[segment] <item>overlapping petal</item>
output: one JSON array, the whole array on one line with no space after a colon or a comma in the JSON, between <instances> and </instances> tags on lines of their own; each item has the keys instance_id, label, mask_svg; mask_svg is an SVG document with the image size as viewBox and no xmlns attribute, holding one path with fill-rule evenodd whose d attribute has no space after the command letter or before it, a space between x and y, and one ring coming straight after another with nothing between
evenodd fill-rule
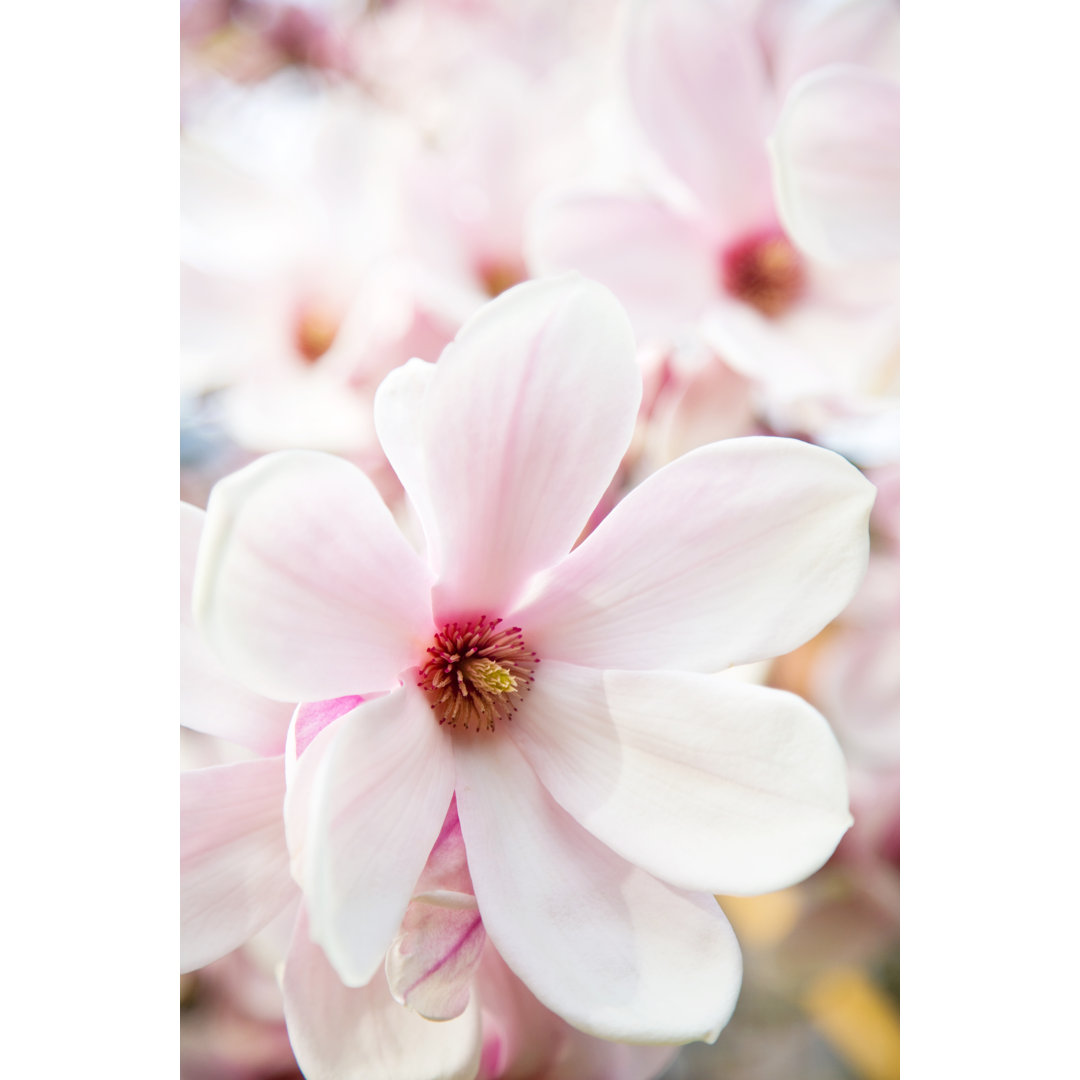
<instances>
[{"instance_id":1,"label":"overlapping petal","mask_svg":"<svg viewBox=\"0 0 1080 1080\"><path fill-rule=\"evenodd\" d=\"M192 611L192 592L196 558L206 512L182 502L180 512L181 583L180 594L181 676L181 723L189 728L235 742L261 754L276 755L283 752L291 707L248 691L225 671L213 651L195 626Z\"/></svg>"},{"instance_id":2,"label":"overlapping petal","mask_svg":"<svg viewBox=\"0 0 1080 1080\"><path fill-rule=\"evenodd\" d=\"M361 703L361 698L347 697L318 703L304 704L297 707L289 731L285 758L286 792L284 807L284 821L293 877L303 889L309 879L308 863L311 851L309 826L312 816L312 794L320 775L320 768L339 730L333 723Z\"/></svg>"},{"instance_id":3,"label":"overlapping petal","mask_svg":"<svg viewBox=\"0 0 1080 1080\"><path fill-rule=\"evenodd\" d=\"M286 451L266 456L219 483L211 496L195 581L195 617L229 671L266 696L287 701L319 700L391 688L401 671L413 664L431 632L428 570L402 536L370 480L360 470L341 459L313 452Z\"/></svg>"},{"instance_id":4,"label":"overlapping petal","mask_svg":"<svg viewBox=\"0 0 1080 1080\"><path fill-rule=\"evenodd\" d=\"M750 24L731 0L645 0L635 6L629 37L629 85L635 113L651 142L673 173L688 185L709 212L710 219L728 231L771 220L773 213L764 140L771 102L762 56Z\"/></svg>"},{"instance_id":5,"label":"overlapping petal","mask_svg":"<svg viewBox=\"0 0 1080 1080\"><path fill-rule=\"evenodd\" d=\"M438 618L507 610L532 574L553 564L569 551L613 476L630 439L641 393L633 333L623 310L606 288L573 274L509 289L474 316L441 355L422 401L427 494L411 496L419 508L430 503L433 535L427 537L439 578L434 597ZM402 479L411 485L419 473L410 469Z\"/></svg>"},{"instance_id":6,"label":"overlapping petal","mask_svg":"<svg viewBox=\"0 0 1080 1080\"><path fill-rule=\"evenodd\" d=\"M509 733L548 791L582 825L624 858L678 887L716 893L747 894L771 891L803 879L823 865L850 824L843 756L825 719L799 697L717 675L658 672L603 671L550 662L541 664L527 706L516 716Z\"/></svg>"},{"instance_id":7,"label":"overlapping petal","mask_svg":"<svg viewBox=\"0 0 1080 1080\"><path fill-rule=\"evenodd\" d=\"M394 998L426 1018L433 1020L446 1020L461 1015L470 1000L472 978L479 962L487 939L475 900L471 895L456 893L433 893L414 899L409 905L400 930L386 956L386 976Z\"/></svg>"},{"instance_id":8,"label":"overlapping petal","mask_svg":"<svg viewBox=\"0 0 1080 1080\"><path fill-rule=\"evenodd\" d=\"M395 692L364 704L337 720L325 734L333 736L311 787L312 807L307 825L305 887L313 939L323 947L343 982L351 986L365 985L378 968L403 919L416 884L445 819L454 789L454 764L449 742L421 691L410 682ZM315 751L320 735L307 753Z\"/></svg>"},{"instance_id":9,"label":"overlapping petal","mask_svg":"<svg viewBox=\"0 0 1080 1080\"><path fill-rule=\"evenodd\" d=\"M896 259L899 254L900 155L900 110L899 85L869 70L846 65L835 65L807 75L791 89L773 135L774 176L781 215L791 236L803 250L827 263Z\"/></svg>"},{"instance_id":10,"label":"overlapping petal","mask_svg":"<svg viewBox=\"0 0 1080 1080\"><path fill-rule=\"evenodd\" d=\"M543 658L596 667L653 670L713 671L786 653L816 634L847 604L865 572L868 550L867 520L874 496L874 486L837 454L794 440L771 438L731 439L698 449L657 472L629 494L570 556L554 569L537 599L512 617L523 627L530 646Z\"/></svg>"},{"instance_id":11,"label":"overlapping petal","mask_svg":"<svg viewBox=\"0 0 1080 1080\"><path fill-rule=\"evenodd\" d=\"M472 889L455 799L420 877L399 932L386 956L386 976L394 998L432 1020L450 1019L461 1014L466 1007L487 940Z\"/></svg>"},{"instance_id":12,"label":"overlapping petal","mask_svg":"<svg viewBox=\"0 0 1080 1080\"><path fill-rule=\"evenodd\" d=\"M282 817L285 783L284 758L275 757L194 770L181 774L181 826L180 849L181 889L181 971L189 971L208 964L243 944L283 909L296 892L290 873Z\"/></svg>"},{"instance_id":13,"label":"overlapping petal","mask_svg":"<svg viewBox=\"0 0 1080 1080\"><path fill-rule=\"evenodd\" d=\"M436 365L414 357L388 374L379 385L374 401L374 421L379 441L386 456L410 498L428 540L437 534L429 494L426 457L423 450L424 436L422 426L424 415L423 403Z\"/></svg>"},{"instance_id":14,"label":"overlapping petal","mask_svg":"<svg viewBox=\"0 0 1080 1080\"><path fill-rule=\"evenodd\" d=\"M348 1080L362 1076L366 1080L471 1080L475 1076L480 1052L479 1008L471 1004L460 1017L441 1023L428 1021L395 1002L380 971L364 988L345 987L321 950L310 940L303 911L298 919L285 968L283 983L285 1013L291 1045L307 1080Z\"/></svg>"},{"instance_id":15,"label":"overlapping petal","mask_svg":"<svg viewBox=\"0 0 1080 1080\"><path fill-rule=\"evenodd\" d=\"M732 1014L741 976L741 959L731 928L712 897L674 889L623 860L581 827L547 794L533 771L509 738L461 740L454 746L459 778L457 799L474 887L487 933L508 965L543 1004L583 1031L604 1038L656 1043L714 1038Z\"/></svg>"}]
</instances>

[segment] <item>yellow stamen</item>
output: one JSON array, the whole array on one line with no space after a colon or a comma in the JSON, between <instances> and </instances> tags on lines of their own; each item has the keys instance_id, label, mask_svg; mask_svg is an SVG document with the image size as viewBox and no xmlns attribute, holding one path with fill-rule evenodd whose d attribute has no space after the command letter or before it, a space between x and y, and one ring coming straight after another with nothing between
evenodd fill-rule
<instances>
[{"instance_id":1,"label":"yellow stamen","mask_svg":"<svg viewBox=\"0 0 1080 1080\"><path fill-rule=\"evenodd\" d=\"M469 661L464 665L469 681L493 694L502 694L516 692L518 688L517 678L501 665L487 658Z\"/></svg>"}]
</instances>

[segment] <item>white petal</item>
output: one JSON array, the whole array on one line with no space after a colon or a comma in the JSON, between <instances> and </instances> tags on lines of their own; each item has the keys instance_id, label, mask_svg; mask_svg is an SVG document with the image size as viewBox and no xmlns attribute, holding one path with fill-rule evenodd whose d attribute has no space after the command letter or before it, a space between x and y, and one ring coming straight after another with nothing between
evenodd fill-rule
<instances>
[{"instance_id":1,"label":"white petal","mask_svg":"<svg viewBox=\"0 0 1080 1080\"><path fill-rule=\"evenodd\" d=\"M345 460L314 452L290 451L265 456L217 485L211 495L195 583L195 619L229 670L265 696L291 701L314 701L390 688L400 672L416 662L431 634L428 570L405 541L369 479Z\"/></svg>"},{"instance_id":2,"label":"white petal","mask_svg":"<svg viewBox=\"0 0 1080 1080\"><path fill-rule=\"evenodd\" d=\"M755 437L728 440L701 448L664 467L631 492L566 560L556 567L536 601L512 616L523 627L528 644L540 657L595 667L658 670L713 671L786 653L816 634L847 604L865 572L868 548L868 517L875 493L873 485L839 455L795 440Z\"/></svg>"},{"instance_id":3,"label":"white petal","mask_svg":"<svg viewBox=\"0 0 1080 1080\"><path fill-rule=\"evenodd\" d=\"M282 812L285 787L284 758L275 757L195 770L181 774L181 971L189 971L208 964L240 946L278 914L296 893L289 871Z\"/></svg>"},{"instance_id":4,"label":"white petal","mask_svg":"<svg viewBox=\"0 0 1080 1080\"><path fill-rule=\"evenodd\" d=\"M731 929L712 896L677 891L624 861L583 829L551 799L512 742L499 734L492 738L461 739L454 744L458 770L458 805L473 882L485 929L506 963L543 1004L583 1031L604 1038L645 1042L673 1042L714 1038L732 1014L741 977L741 959Z\"/></svg>"},{"instance_id":5,"label":"white petal","mask_svg":"<svg viewBox=\"0 0 1080 1080\"><path fill-rule=\"evenodd\" d=\"M773 136L774 177L781 216L793 240L810 255L827 263L896 259L900 253L900 106L898 85L866 69L838 65L815 72L796 83L788 96Z\"/></svg>"},{"instance_id":6,"label":"white petal","mask_svg":"<svg viewBox=\"0 0 1080 1080\"><path fill-rule=\"evenodd\" d=\"M844 759L827 722L811 706L792 694L742 683L725 675L608 671L542 663L527 702L510 727L511 736L551 794L576 820L625 859L678 887L715 893L749 894L775 890L801 880L824 864L850 824Z\"/></svg>"},{"instance_id":7,"label":"white petal","mask_svg":"<svg viewBox=\"0 0 1080 1080\"><path fill-rule=\"evenodd\" d=\"M286 1021L293 1050L307 1080L452 1080L472 1080L476 1073L480 1048L479 1009L471 1005L460 1017L442 1023L428 1021L395 1002L380 971L365 988L345 988L319 947L309 940L304 913L300 913L286 965L283 982Z\"/></svg>"},{"instance_id":8,"label":"white petal","mask_svg":"<svg viewBox=\"0 0 1080 1080\"><path fill-rule=\"evenodd\" d=\"M322 945L344 983L353 986L366 984L380 964L402 921L419 876L440 833L454 791L453 759L448 741L423 693L410 682L392 694L363 704L332 724L336 731L312 787L305 879L313 939Z\"/></svg>"},{"instance_id":9,"label":"white petal","mask_svg":"<svg viewBox=\"0 0 1080 1080\"><path fill-rule=\"evenodd\" d=\"M424 399L425 456L432 513L436 523L428 537L440 576L435 595L439 621L465 613L499 616L507 610L532 574L553 564L570 550L614 474L631 437L641 393L632 329L616 299L603 287L573 274L554 279L526 283L504 292L465 325L437 363Z\"/></svg>"},{"instance_id":10,"label":"white petal","mask_svg":"<svg viewBox=\"0 0 1080 1080\"><path fill-rule=\"evenodd\" d=\"M226 673L210 647L195 626L192 611L192 591L196 557L206 512L181 502L181 573L180 626L181 648L181 723L188 728L235 742L263 755L280 754L284 748L291 707L251 692Z\"/></svg>"}]
</instances>

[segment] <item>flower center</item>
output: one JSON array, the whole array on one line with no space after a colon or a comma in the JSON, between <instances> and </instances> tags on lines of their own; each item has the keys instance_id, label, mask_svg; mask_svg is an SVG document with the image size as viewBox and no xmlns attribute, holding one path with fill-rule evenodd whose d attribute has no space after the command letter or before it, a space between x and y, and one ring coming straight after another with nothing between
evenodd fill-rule
<instances>
[{"instance_id":1,"label":"flower center","mask_svg":"<svg viewBox=\"0 0 1080 1080\"><path fill-rule=\"evenodd\" d=\"M538 656L526 648L519 626L500 630L501 619L489 620L483 616L476 620L448 623L436 634L433 645L427 649L430 659L420 668L418 686L425 691L439 722L455 728L495 731L496 719L508 721L517 710L522 694L530 689Z\"/></svg>"},{"instance_id":2,"label":"flower center","mask_svg":"<svg viewBox=\"0 0 1080 1080\"><path fill-rule=\"evenodd\" d=\"M298 313L294 334L295 346L301 357L309 364L314 364L330 349L338 333L340 322L335 312L328 304L314 302L303 305Z\"/></svg>"},{"instance_id":3,"label":"flower center","mask_svg":"<svg viewBox=\"0 0 1080 1080\"><path fill-rule=\"evenodd\" d=\"M757 232L739 241L721 255L721 269L724 288L733 296L754 307L765 316L775 318L785 313L802 294L806 282L802 257L780 229L770 229L763 232Z\"/></svg>"},{"instance_id":4,"label":"flower center","mask_svg":"<svg viewBox=\"0 0 1080 1080\"><path fill-rule=\"evenodd\" d=\"M484 259L476 269L482 286L489 297L494 298L511 287L524 281L528 275L523 263L509 259L503 260Z\"/></svg>"}]
</instances>

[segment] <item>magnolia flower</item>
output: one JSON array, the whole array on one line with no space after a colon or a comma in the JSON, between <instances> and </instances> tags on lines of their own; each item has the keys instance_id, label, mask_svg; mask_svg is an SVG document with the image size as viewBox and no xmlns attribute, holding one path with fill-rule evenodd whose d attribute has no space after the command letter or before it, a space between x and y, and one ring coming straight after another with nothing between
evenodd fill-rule
<instances>
[{"instance_id":1,"label":"magnolia flower","mask_svg":"<svg viewBox=\"0 0 1080 1080\"><path fill-rule=\"evenodd\" d=\"M843 271L806 257L785 230L774 196L767 140L788 87L807 71L838 61L868 64L887 51L897 20L891 0L858 0L848 3L740 3L736 0L644 0L631 8L626 47L627 86L633 117L644 138L641 173L647 174L648 191L581 187L555 194L538 206L529 227L529 263L537 274L576 268L611 287L627 307L641 337L669 344L678 353L708 345L727 365L754 381L760 411L773 429L811 437L869 464L896 454L892 402L879 400L889 389L896 340L896 288L891 272Z\"/></svg>"},{"instance_id":2,"label":"magnolia flower","mask_svg":"<svg viewBox=\"0 0 1080 1080\"><path fill-rule=\"evenodd\" d=\"M182 150L183 343L182 383L191 394L217 388L222 424L239 444L254 451L302 446L357 456L368 464L375 439L371 421L371 398L382 377L420 349L444 346L455 326L443 327L415 307L407 285L406 268L398 262L397 163L407 134L396 119L348 89L317 91L291 72L255 87L221 93L187 122Z\"/></svg>"},{"instance_id":3,"label":"magnolia flower","mask_svg":"<svg viewBox=\"0 0 1080 1080\"><path fill-rule=\"evenodd\" d=\"M731 1015L740 980L740 952L712 894L774 890L818 869L850 823L842 757L824 718L797 697L729 679L723 669L786 652L815 634L847 604L865 569L872 486L836 454L800 442L767 438L731 440L701 448L649 477L574 547L630 441L641 392L633 334L623 309L603 287L574 275L514 287L476 313L433 365L416 359L386 378L375 399L378 436L423 525L424 555L409 545L364 473L342 459L303 450L268 455L220 483L210 497L194 587L195 619L229 673L263 696L287 702L353 698L348 712L304 730L294 718L286 813L293 873L303 889L308 934L337 978L375 1008L383 966L454 804L477 914L496 952L543 1005L583 1032L610 1039L668 1043L714 1038Z\"/></svg>"},{"instance_id":4,"label":"magnolia flower","mask_svg":"<svg viewBox=\"0 0 1080 1080\"><path fill-rule=\"evenodd\" d=\"M291 874L283 810L286 770L358 702L352 698L301 706L293 715L287 752L285 724L291 709L236 686L222 671L191 624L191 573L205 513L181 504L181 603L184 706L182 720L208 734L188 734L181 783L181 970L187 973L210 963L209 973L249 970L252 955L283 970L284 1009L293 1048L309 1080L356 1074L398 1080L500 1080L647 1080L665 1068L675 1054L671 1047L637 1047L602 1041L580 1033L541 1005L500 959L479 924L455 808L451 808L381 972L362 990L347 989L307 933L307 917ZM275 1028L251 1023L245 1061L264 1049L283 1063ZM183 1044L185 1073L222 1048ZM282 1016L281 996L271 1003L260 993L260 1010L270 1021ZM303 846L293 820L292 839L298 857Z\"/></svg>"}]
</instances>

